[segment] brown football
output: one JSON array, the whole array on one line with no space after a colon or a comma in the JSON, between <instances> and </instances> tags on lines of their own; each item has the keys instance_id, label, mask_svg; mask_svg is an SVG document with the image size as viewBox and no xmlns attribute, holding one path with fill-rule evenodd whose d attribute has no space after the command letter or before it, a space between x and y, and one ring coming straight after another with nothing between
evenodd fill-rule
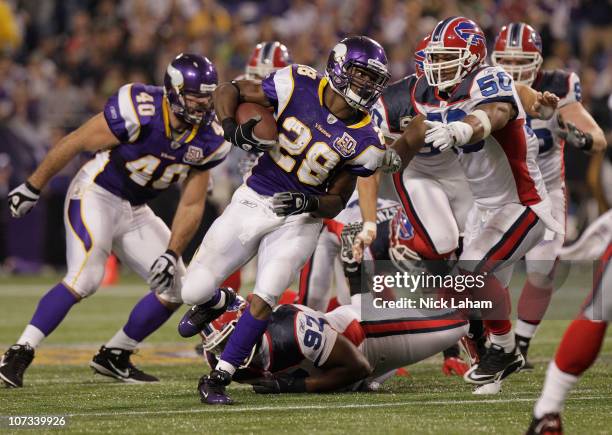
<instances>
[{"instance_id":1,"label":"brown football","mask_svg":"<svg viewBox=\"0 0 612 435\"><path fill-rule=\"evenodd\" d=\"M277 126L276 121L269 109L258 104L246 102L239 105L236 111L236 121L241 124L258 115L260 115L261 119L255 127L254 133L259 139L273 140L277 140L278 138Z\"/></svg>"}]
</instances>

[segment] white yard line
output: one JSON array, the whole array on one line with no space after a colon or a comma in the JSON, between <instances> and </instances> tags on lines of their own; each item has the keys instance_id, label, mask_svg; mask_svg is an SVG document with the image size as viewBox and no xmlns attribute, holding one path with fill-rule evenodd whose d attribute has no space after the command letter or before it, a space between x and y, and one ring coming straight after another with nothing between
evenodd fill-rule
<instances>
[{"instance_id":1,"label":"white yard line","mask_svg":"<svg viewBox=\"0 0 612 435\"><path fill-rule=\"evenodd\" d=\"M131 415L159 415L180 414L203 413L227 413L261 411L312 410L349 409L358 409L433 405L478 404L487 404L517 402L533 402L536 398L535 396L527 398L510 398L467 400L432 400L434 401L421 400L398 402L392 402L368 404L338 404L298 405L261 406L249 407L242 406L238 407L230 407L208 406L202 405L202 407L183 410L128 411L122 412L104 412L78 413L64 414L69 417L95 417ZM607 399L612 398L612 396L588 396L584 397L573 397L566 399L569 401L583 401ZM3 416L0 418L7 418L7 416Z\"/></svg>"}]
</instances>

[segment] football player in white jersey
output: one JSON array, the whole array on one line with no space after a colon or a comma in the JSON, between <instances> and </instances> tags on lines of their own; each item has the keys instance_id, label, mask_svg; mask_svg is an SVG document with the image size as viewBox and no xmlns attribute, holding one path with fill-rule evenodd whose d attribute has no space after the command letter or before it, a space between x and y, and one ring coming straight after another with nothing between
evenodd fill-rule
<instances>
[{"instance_id":1,"label":"football player in white jersey","mask_svg":"<svg viewBox=\"0 0 612 435\"><path fill-rule=\"evenodd\" d=\"M560 70L545 70L541 69L543 59L541 38L534 28L525 23L515 22L502 27L497 37L491 58L492 64L502 67L507 73L511 74L515 82L529 86L540 92L552 92L560 98L556 111L549 121L528 117L527 122L531 127L538 139L539 143L537 162L543 177L552 205L552 216L565 227L566 211L566 201L564 159L563 152L565 144L569 144L588 153L601 151L606 147L604 133L581 103L580 81L577 74ZM516 342L526 360L529 343L548 306L553 290L553 277L555 260L558 252L564 241L564 234L547 231L543 240L526 254L527 279L518 303L518 321L515 328ZM524 368L533 368L527 360Z\"/></svg>"},{"instance_id":2,"label":"football player in white jersey","mask_svg":"<svg viewBox=\"0 0 612 435\"><path fill-rule=\"evenodd\" d=\"M459 246L460 235L462 235L467 215L473 203L472 195L463 170L454 153L444 153L432 147L424 146L404 171L393 175L395 189L409 219L423 244L415 248L421 257L428 260L447 259L453 255ZM413 90L418 78L423 75L422 65L424 57L424 51L430 38L429 34L417 44L415 55L415 73L389 85L374 107L373 112L385 137L394 140L407 128L418 113L412 99Z\"/></svg>"},{"instance_id":3,"label":"football player in white jersey","mask_svg":"<svg viewBox=\"0 0 612 435\"><path fill-rule=\"evenodd\" d=\"M437 24L425 51L424 75L415 85L413 99L419 114L394 145L405 166L414 154L414 146L422 142L440 151L455 152L467 178L475 203L467 219L463 252L459 259L462 273L486 274L486 285L479 291L472 289L473 295L493 301L494 308L483 312L491 344L483 358L465 374L466 381L478 384L489 384L522 367L524 360L516 347L509 317L510 306L507 300L507 287L514 263L543 238L546 226L563 233L563 228L551 215L551 207L540 171L536 164L537 140L525 122L525 112L511 77L499 67L491 67L483 63L486 56L486 41L480 28L472 21L462 17L450 17Z\"/></svg>"},{"instance_id":4,"label":"football player in white jersey","mask_svg":"<svg viewBox=\"0 0 612 435\"><path fill-rule=\"evenodd\" d=\"M602 252L593 282L593 290L584 303L580 314L567 328L554 358L549 364L541 395L534 406L532 422L526 433L530 435L562 434L561 414L566 398L581 376L595 361L603 344L607 327L612 318L612 212L608 212L590 226L575 246L566 252L560 251L560 259L592 260L592 255L597 251Z\"/></svg>"}]
</instances>

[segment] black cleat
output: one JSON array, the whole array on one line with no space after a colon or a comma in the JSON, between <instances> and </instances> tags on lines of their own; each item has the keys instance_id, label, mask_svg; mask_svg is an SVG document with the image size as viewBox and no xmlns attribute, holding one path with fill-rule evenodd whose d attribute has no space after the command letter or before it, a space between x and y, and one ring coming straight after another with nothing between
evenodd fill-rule
<instances>
[{"instance_id":1,"label":"black cleat","mask_svg":"<svg viewBox=\"0 0 612 435\"><path fill-rule=\"evenodd\" d=\"M103 345L97 354L93 358L89 365L94 371L94 372L105 376L112 377L127 383L140 383L157 382L159 379L140 370L133 365L130 360L133 351L116 348L107 348Z\"/></svg>"},{"instance_id":2,"label":"black cleat","mask_svg":"<svg viewBox=\"0 0 612 435\"><path fill-rule=\"evenodd\" d=\"M526 338L516 334L515 338L516 346L517 346L525 361L525 363L521 370L524 371L533 370L535 366L528 361L527 356L530 344L530 338Z\"/></svg>"},{"instance_id":3,"label":"black cleat","mask_svg":"<svg viewBox=\"0 0 612 435\"><path fill-rule=\"evenodd\" d=\"M231 374L222 370L218 370L214 369L208 376L202 376L199 381L198 385L198 389L202 403L214 405L229 405L233 404L233 400L231 398L226 392L226 386L230 383L232 378Z\"/></svg>"},{"instance_id":4,"label":"black cleat","mask_svg":"<svg viewBox=\"0 0 612 435\"><path fill-rule=\"evenodd\" d=\"M464 375L464 380L467 382L480 385L489 383L504 379L511 374L521 369L524 363L524 359L516 347L512 352L505 352L503 348L495 343L491 345L478 363L470 368Z\"/></svg>"},{"instance_id":5,"label":"black cleat","mask_svg":"<svg viewBox=\"0 0 612 435\"><path fill-rule=\"evenodd\" d=\"M563 432L560 414L556 413L549 413L540 418L533 417L532 421L525 435L562 435Z\"/></svg>"},{"instance_id":6,"label":"black cleat","mask_svg":"<svg viewBox=\"0 0 612 435\"><path fill-rule=\"evenodd\" d=\"M16 344L12 346L5 352L0 361L0 379L10 388L19 388L23 387L23 376L25 371L31 363L34 357L34 349L27 344L23 345Z\"/></svg>"},{"instance_id":7,"label":"black cleat","mask_svg":"<svg viewBox=\"0 0 612 435\"><path fill-rule=\"evenodd\" d=\"M225 302L223 306L217 309L208 307L206 303L192 306L185 314L180 321L178 327L179 334L183 337L188 338L200 333L204 327L206 325L213 321L226 312L229 307L236 302L236 294L234 290L230 288L222 288L224 287L218 289L225 294Z\"/></svg>"}]
</instances>

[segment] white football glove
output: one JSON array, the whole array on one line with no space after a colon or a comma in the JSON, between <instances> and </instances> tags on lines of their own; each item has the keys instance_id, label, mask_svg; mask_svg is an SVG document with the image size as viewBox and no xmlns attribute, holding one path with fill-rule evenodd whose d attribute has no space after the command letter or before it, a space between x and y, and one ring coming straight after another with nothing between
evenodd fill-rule
<instances>
[{"instance_id":1,"label":"white football glove","mask_svg":"<svg viewBox=\"0 0 612 435\"><path fill-rule=\"evenodd\" d=\"M446 124L441 122L424 120L424 123L429 127L425 135L425 142L434 148L439 150L442 152L454 146L461 146L467 144L473 134L473 128L465 122L457 121Z\"/></svg>"},{"instance_id":2,"label":"white football glove","mask_svg":"<svg viewBox=\"0 0 612 435\"><path fill-rule=\"evenodd\" d=\"M395 150L389 148L385 150L382 164L381 166L381 170L386 173L394 173L399 171L403 162Z\"/></svg>"},{"instance_id":3,"label":"white football glove","mask_svg":"<svg viewBox=\"0 0 612 435\"><path fill-rule=\"evenodd\" d=\"M20 185L11 191L8 196L9 208L12 217L19 218L28 213L36 204L40 196L40 191L32 186L28 181Z\"/></svg>"},{"instance_id":4,"label":"white football glove","mask_svg":"<svg viewBox=\"0 0 612 435\"><path fill-rule=\"evenodd\" d=\"M150 268L149 275L147 281L152 291L154 291L159 294L163 293L173 288L175 278L176 268L178 257L173 251L168 249L165 253L158 257Z\"/></svg>"},{"instance_id":5,"label":"white football glove","mask_svg":"<svg viewBox=\"0 0 612 435\"><path fill-rule=\"evenodd\" d=\"M352 251L354 259L358 262L362 261L364 252L373 242L376 238L377 232L377 226L375 222L365 221L361 230L355 237L352 247Z\"/></svg>"}]
</instances>

